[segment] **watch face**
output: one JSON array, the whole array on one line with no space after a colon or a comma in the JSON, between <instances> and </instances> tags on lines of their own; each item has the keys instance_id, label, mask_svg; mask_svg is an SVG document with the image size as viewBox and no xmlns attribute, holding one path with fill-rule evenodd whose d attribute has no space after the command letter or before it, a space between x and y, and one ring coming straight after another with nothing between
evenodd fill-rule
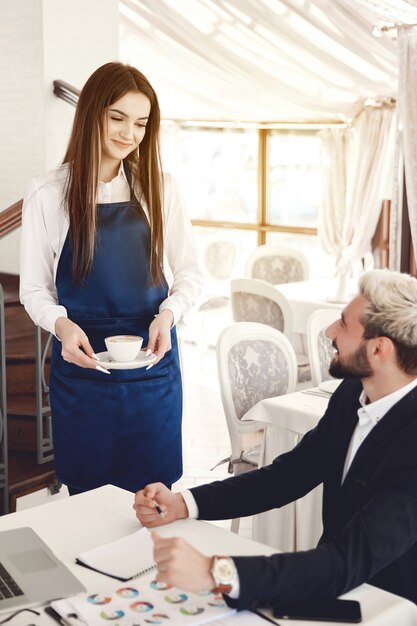
<instances>
[{"instance_id":1,"label":"watch face","mask_svg":"<svg viewBox=\"0 0 417 626\"><path fill-rule=\"evenodd\" d=\"M234 576L235 572L235 567L232 559L228 558L220 558L216 560L214 568L214 573L216 581L225 584L230 583Z\"/></svg>"}]
</instances>

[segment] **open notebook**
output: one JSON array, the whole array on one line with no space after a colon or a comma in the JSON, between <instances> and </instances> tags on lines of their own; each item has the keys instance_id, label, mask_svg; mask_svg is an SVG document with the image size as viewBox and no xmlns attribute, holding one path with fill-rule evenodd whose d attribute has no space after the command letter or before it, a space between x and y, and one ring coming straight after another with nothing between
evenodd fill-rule
<instances>
[{"instance_id":1,"label":"open notebook","mask_svg":"<svg viewBox=\"0 0 417 626\"><path fill-rule=\"evenodd\" d=\"M113 542L98 547L80 554L76 561L79 564L98 572L117 579L121 581L127 581L154 568L155 564L153 557L153 544L150 533L147 529L142 528L137 531Z\"/></svg>"}]
</instances>

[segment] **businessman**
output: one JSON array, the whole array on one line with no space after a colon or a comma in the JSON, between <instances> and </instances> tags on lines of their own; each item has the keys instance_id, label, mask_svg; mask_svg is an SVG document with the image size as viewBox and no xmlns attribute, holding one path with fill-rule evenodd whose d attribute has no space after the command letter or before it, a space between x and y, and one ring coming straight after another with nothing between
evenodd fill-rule
<instances>
[{"instance_id":1,"label":"businessman","mask_svg":"<svg viewBox=\"0 0 417 626\"><path fill-rule=\"evenodd\" d=\"M417 603L417 279L408 275L376 269L361 276L358 295L345 307L340 319L327 328L326 334L332 340L335 354L329 370L333 376L345 379L331 398L326 411L316 428L307 433L293 450L276 458L271 465L235 477L194 488L183 493L173 493L160 483L148 485L136 494L134 506L138 518L143 525L153 528L180 518L193 517L208 520L247 516L282 506L303 496L322 482L323 486L323 534L316 548L304 552L275 554L269 557L205 556L181 539L165 539L154 533L155 555L159 580L193 591L215 589L224 593L227 603L240 609L306 600L335 597L365 582L400 595ZM156 506L165 514L158 513Z\"/></svg>"}]
</instances>

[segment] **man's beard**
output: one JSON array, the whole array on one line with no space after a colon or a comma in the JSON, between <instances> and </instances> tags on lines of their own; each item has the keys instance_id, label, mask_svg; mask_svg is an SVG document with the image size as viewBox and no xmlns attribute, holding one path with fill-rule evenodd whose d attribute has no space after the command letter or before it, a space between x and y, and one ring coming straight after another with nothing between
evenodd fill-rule
<instances>
[{"instance_id":1,"label":"man's beard","mask_svg":"<svg viewBox=\"0 0 417 626\"><path fill-rule=\"evenodd\" d=\"M370 377L373 373L366 352L366 341L364 341L355 353L348 358L344 363L341 362L340 355L332 360L329 369L330 375L336 378L365 378Z\"/></svg>"}]
</instances>

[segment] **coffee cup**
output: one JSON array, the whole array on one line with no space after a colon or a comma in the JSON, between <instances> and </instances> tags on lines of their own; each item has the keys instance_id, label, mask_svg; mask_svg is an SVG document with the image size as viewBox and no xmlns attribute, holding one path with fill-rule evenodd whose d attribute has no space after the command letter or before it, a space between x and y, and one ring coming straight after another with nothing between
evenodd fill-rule
<instances>
[{"instance_id":1,"label":"coffee cup","mask_svg":"<svg viewBox=\"0 0 417 626\"><path fill-rule=\"evenodd\" d=\"M127 362L134 361L137 357L143 344L143 338L139 336L129 335L116 335L105 338L105 345L110 356L114 361L123 362Z\"/></svg>"}]
</instances>

